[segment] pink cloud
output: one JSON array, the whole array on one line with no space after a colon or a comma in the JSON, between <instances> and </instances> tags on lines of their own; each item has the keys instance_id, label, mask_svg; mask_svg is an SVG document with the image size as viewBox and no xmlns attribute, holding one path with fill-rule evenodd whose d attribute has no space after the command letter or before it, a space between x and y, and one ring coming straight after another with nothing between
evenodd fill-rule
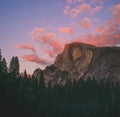
<instances>
[{"instance_id":1,"label":"pink cloud","mask_svg":"<svg viewBox=\"0 0 120 117\"><path fill-rule=\"evenodd\" d=\"M77 15L80 15L82 13L89 13L88 16L89 14L93 15L99 11L101 10L99 9L101 9L103 4L103 0L89 0L88 2L85 0L67 0L67 4L68 3L64 8L64 14L70 16L71 18L75 18L79 16ZM94 5L99 5L94 8L91 7ZM73 5L74 3L75 5L75 7L73 7ZM76 6L77 3L79 5Z\"/></svg>"},{"instance_id":2,"label":"pink cloud","mask_svg":"<svg viewBox=\"0 0 120 117\"><path fill-rule=\"evenodd\" d=\"M62 41L58 40L60 39L53 41L51 44L55 51L56 50L59 52L61 52L63 48L64 44L60 42Z\"/></svg>"},{"instance_id":3,"label":"pink cloud","mask_svg":"<svg viewBox=\"0 0 120 117\"><path fill-rule=\"evenodd\" d=\"M73 32L73 28L71 27L60 27L59 30L59 32L63 33L72 34Z\"/></svg>"},{"instance_id":4,"label":"pink cloud","mask_svg":"<svg viewBox=\"0 0 120 117\"><path fill-rule=\"evenodd\" d=\"M102 25L104 26L97 27L96 29L95 29L97 33L98 34L89 34L78 37L80 38L75 39L75 41L78 40L76 41L80 41L92 44L98 46L103 46L110 45L112 46L120 44L120 33L119 24L117 25L113 24L116 22L110 22L111 20L106 23Z\"/></svg>"},{"instance_id":5,"label":"pink cloud","mask_svg":"<svg viewBox=\"0 0 120 117\"><path fill-rule=\"evenodd\" d=\"M112 38L109 38L109 36L108 35L93 35L93 34L84 35L84 38L80 37L76 39L75 39L75 41L81 41L81 42L90 43L90 44L96 45L96 46L106 46L106 45L114 45L118 43L118 41L116 39L114 40ZM74 41L74 40L73 40ZM120 42L120 41L119 42Z\"/></svg>"},{"instance_id":6,"label":"pink cloud","mask_svg":"<svg viewBox=\"0 0 120 117\"><path fill-rule=\"evenodd\" d=\"M80 41L93 44L97 46L104 46L109 45L113 46L118 45L120 44L120 14L119 16L120 10L120 4L118 4L113 7L111 16L108 21L107 21L101 25L95 28L95 32L97 33L93 34L92 33L90 34L85 35L78 37L80 38L75 39L75 41L78 40L76 41Z\"/></svg>"},{"instance_id":7,"label":"pink cloud","mask_svg":"<svg viewBox=\"0 0 120 117\"><path fill-rule=\"evenodd\" d=\"M56 53L58 53L54 50L48 49L44 49L44 52L48 54L49 58L54 58Z\"/></svg>"},{"instance_id":8,"label":"pink cloud","mask_svg":"<svg viewBox=\"0 0 120 117\"><path fill-rule=\"evenodd\" d=\"M50 32L47 32L45 29L41 31L41 28L36 30L36 28L32 31L31 35L32 33L33 40L34 40L39 44L41 48L40 48L42 52L46 54L47 56L51 58L51 57L55 57L56 55L57 54L61 52L62 52L63 44L62 39L57 37L54 33ZM71 31L71 29L67 28L69 29L66 28L68 32L65 33L70 33Z\"/></svg>"},{"instance_id":9,"label":"pink cloud","mask_svg":"<svg viewBox=\"0 0 120 117\"><path fill-rule=\"evenodd\" d=\"M55 34L51 32L48 33L46 30L47 29L41 28L35 28L31 33L34 40L38 41L38 43L41 39L44 43L46 43L50 41L54 38L55 38L56 34Z\"/></svg>"},{"instance_id":10,"label":"pink cloud","mask_svg":"<svg viewBox=\"0 0 120 117\"><path fill-rule=\"evenodd\" d=\"M58 39L51 42L49 48L44 48L43 52L44 50L44 54L45 53L51 58L53 58L58 54L62 52L64 47L64 43L61 43L60 39L58 37Z\"/></svg>"},{"instance_id":11,"label":"pink cloud","mask_svg":"<svg viewBox=\"0 0 120 117\"><path fill-rule=\"evenodd\" d=\"M96 27L94 30L96 31L94 32L101 33L103 31L103 27L101 26Z\"/></svg>"},{"instance_id":12,"label":"pink cloud","mask_svg":"<svg viewBox=\"0 0 120 117\"><path fill-rule=\"evenodd\" d=\"M112 10L113 14L113 16L112 14L114 21L115 19L117 23L120 23L120 3L118 4L117 5L113 7L113 12Z\"/></svg>"},{"instance_id":13,"label":"pink cloud","mask_svg":"<svg viewBox=\"0 0 120 117\"><path fill-rule=\"evenodd\" d=\"M69 15L70 11L70 6L65 6L64 9L64 13L65 15Z\"/></svg>"},{"instance_id":14,"label":"pink cloud","mask_svg":"<svg viewBox=\"0 0 120 117\"><path fill-rule=\"evenodd\" d=\"M88 12L90 9L91 8L89 4L85 3L84 3L82 4L81 4L71 11L71 17L77 17L78 15L78 14L86 12Z\"/></svg>"},{"instance_id":15,"label":"pink cloud","mask_svg":"<svg viewBox=\"0 0 120 117\"><path fill-rule=\"evenodd\" d=\"M120 34L116 34L115 37L116 38L120 39Z\"/></svg>"},{"instance_id":16,"label":"pink cloud","mask_svg":"<svg viewBox=\"0 0 120 117\"><path fill-rule=\"evenodd\" d=\"M68 15L73 18L77 17L78 15L82 13L87 12L91 9L91 6L90 5L86 3L83 3L79 5L72 9L71 9L69 5L69 7L65 7L64 10L64 14L67 15Z\"/></svg>"},{"instance_id":17,"label":"pink cloud","mask_svg":"<svg viewBox=\"0 0 120 117\"><path fill-rule=\"evenodd\" d=\"M91 19L86 17L86 19L85 17L83 21L78 21L77 23L80 28L90 28L91 26Z\"/></svg>"},{"instance_id":18,"label":"pink cloud","mask_svg":"<svg viewBox=\"0 0 120 117\"><path fill-rule=\"evenodd\" d=\"M93 15L99 11L101 10L102 6L96 6L95 8L91 9L91 10L90 14Z\"/></svg>"},{"instance_id":19,"label":"pink cloud","mask_svg":"<svg viewBox=\"0 0 120 117\"><path fill-rule=\"evenodd\" d=\"M23 44L19 44L18 43L17 48L21 49L25 49L30 50L33 52L36 52L35 48L31 45L29 44L21 43Z\"/></svg>"},{"instance_id":20,"label":"pink cloud","mask_svg":"<svg viewBox=\"0 0 120 117\"><path fill-rule=\"evenodd\" d=\"M43 65L50 65L52 63L47 61L48 60L43 59L38 56L34 54L29 54L31 55L22 55L20 56L21 58L26 60L27 61L35 62L35 63Z\"/></svg>"},{"instance_id":21,"label":"pink cloud","mask_svg":"<svg viewBox=\"0 0 120 117\"><path fill-rule=\"evenodd\" d=\"M46 31L46 29L42 28L38 28L38 27L34 29L31 33L31 34L40 33L45 33Z\"/></svg>"}]
</instances>

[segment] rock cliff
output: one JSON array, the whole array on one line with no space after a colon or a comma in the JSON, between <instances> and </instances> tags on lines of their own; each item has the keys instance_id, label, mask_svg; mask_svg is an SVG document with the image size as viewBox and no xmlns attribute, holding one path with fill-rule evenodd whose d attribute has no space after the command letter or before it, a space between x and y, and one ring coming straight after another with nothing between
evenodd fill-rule
<instances>
[{"instance_id":1,"label":"rock cliff","mask_svg":"<svg viewBox=\"0 0 120 117\"><path fill-rule=\"evenodd\" d=\"M93 45L78 42L74 42L66 45L62 53L56 57L56 59L53 65L49 66L48 66L43 70L44 78L45 76L45 81L47 84L50 79L54 85L56 83L62 84L64 85L67 79L69 79L73 80L73 79L77 80L81 78L84 78L85 80L90 77L90 78L94 78L98 81L102 80L103 79L111 80L115 82L118 82L116 81L120 80L120 48L118 47L96 47ZM38 75L38 72L37 73Z\"/></svg>"}]
</instances>

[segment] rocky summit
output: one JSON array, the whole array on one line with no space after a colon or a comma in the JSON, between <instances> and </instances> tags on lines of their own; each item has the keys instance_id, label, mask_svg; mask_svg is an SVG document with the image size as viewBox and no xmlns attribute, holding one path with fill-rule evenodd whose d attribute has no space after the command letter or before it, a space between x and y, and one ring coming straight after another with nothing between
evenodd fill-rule
<instances>
[{"instance_id":1,"label":"rocky summit","mask_svg":"<svg viewBox=\"0 0 120 117\"><path fill-rule=\"evenodd\" d=\"M120 79L120 47L97 47L93 45L83 43L79 42L73 42L75 43L66 44L64 49L62 53L56 57L55 63L51 65L46 67L43 71L44 76L46 84L47 84L49 80L53 83L51 84L56 84L56 83L64 85L67 80L67 79L71 79L71 81L80 79L81 78L85 79L86 80L88 78L95 79L98 81L105 80L109 80L115 82L119 81ZM40 79L41 70L39 69L33 73L37 78L37 75ZM39 72L40 70L40 74Z\"/></svg>"}]
</instances>

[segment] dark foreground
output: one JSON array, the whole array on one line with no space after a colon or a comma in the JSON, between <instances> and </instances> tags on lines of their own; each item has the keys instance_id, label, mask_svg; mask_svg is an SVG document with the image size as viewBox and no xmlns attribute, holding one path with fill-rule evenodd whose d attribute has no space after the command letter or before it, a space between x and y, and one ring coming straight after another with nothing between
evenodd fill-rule
<instances>
[{"instance_id":1,"label":"dark foreground","mask_svg":"<svg viewBox=\"0 0 120 117\"><path fill-rule=\"evenodd\" d=\"M7 74L0 74L0 111L1 117L120 117L120 87L119 83L113 84L112 82L108 81L101 81L101 83L97 83L95 80L91 80L89 79L86 81L82 80L82 79L78 81L73 81L73 84L69 79L67 82L65 86L54 85L56 86L52 87L50 81L48 86L46 89L44 82L44 78L42 78L39 82L35 79L33 78L29 78L21 76L17 78L11 75Z\"/></svg>"}]
</instances>

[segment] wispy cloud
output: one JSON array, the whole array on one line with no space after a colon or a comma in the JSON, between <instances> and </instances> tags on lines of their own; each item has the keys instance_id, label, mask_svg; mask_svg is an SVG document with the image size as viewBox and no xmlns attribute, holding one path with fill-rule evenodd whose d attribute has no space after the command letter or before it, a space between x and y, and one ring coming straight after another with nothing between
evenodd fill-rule
<instances>
[{"instance_id":1,"label":"wispy cloud","mask_svg":"<svg viewBox=\"0 0 120 117\"><path fill-rule=\"evenodd\" d=\"M71 9L69 5L68 7L66 6L64 10L65 15L68 15L73 18L77 17L78 15L82 13L87 12L91 9L91 6L90 5L86 3L83 3L79 5L72 9L72 7Z\"/></svg>"},{"instance_id":2,"label":"wispy cloud","mask_svg":"<svg viewBox=\"0 0 120 117\"><path fill-rule=\"evenodd\" d=\"M60 33L72 34L73 32L73 28L71 27L60 27L59 30Z\"/></svg>"},{"instance_id":3,"label":"wispy cloud","mask_svg":"<svg viewBox=\"0 0 120 117\"><path fill-rule=\"evenodd\" d=\"M67 0L67 4L64 8L64 14L71 17L71 18L75 18L79 16L78 15L85 13L87 13L87 15L93 15L99 11L101 10L103 4L103 0L87 0L89 1L83 0ZM94 4L97 4L97 6L93 7ZM73 8L73 4L75 4L74 6Z\"/></svg>"},{"instance_id":4,"label":"wispy cloud","mask_svg":"<svg viewBox=\"0 0 120 117\"><path fill-rule=\"evenodd\" d=\"M112 15L112 19L116 20L117 23L120 23L120 3L118 4L117 5L113 7L112 12L113 12Z\"/></svg>"},{"instance_id":5,"label":"wispy cloud","mask_svg":"<svg viewBox=\"0 0 120 117\"><path fill-rule=\"evenodd\" d=\"M41 58L35 54L31 54L29 55L22 55L20 56L21 58L27 60L25 61L30 61L44 66L49 65L52 63L50 62L49 62L45 59Z\"/></svg>"},{"instance_id":6,"label":"wispy cloud","mask_svg":"<svg viewBox=\"0 0 120 117\"><path fill-rule=\"evenodd\" d=\"M45 42L43 43L48 43L49 42L53 39L55 38L56 34L51 32L48 33L46 30L47 29L41 28L35 28L31 33L34 40L38 42L41 41Z\"/></svg>"},{"instance_id":7,"label":"wispy cloud","mask_svg":"<svg viewBox=\"0 0 120 117\"><path fill-rule=\"evenodd\" d=\"M90 28L91 26L91 19L86 17L86 19L85 17L83 21L78 21L77 24L80 28Z\"/></svg>"},{"instance_id":8,"label":"wispy cloud","mask_svg":"<svg viewBox=\"0 0 120 117\"><path fill-rule=\"evenodd\" d=\"M95 8L91 9L91 10L90 14L93 15L99 11L101 10L102 6L96 6Z\"/></svg>"},{"instance_id":9,"label":"wispy cloud","mask_svg":"<svg viewBox=\"0 0 120 117\"><path fill-rule=\"evenodd\" d=\"M97 34L92 34L92 33L85 35L80 36L79 38L76 38L72 41L81 41L93 44L99 46L113 45L117 45L120 44L120 14L119 16L120 8L120 4L118 4L113 7L111 16L109 20L104 23L103 24L103 25L98 26L95 28L95 32L97 32Z\"/></svg>"},{"instance_id":10,"label":"wispy cloud","mask_svg":"<svg viewBox=\"0 0 120 117\"><path fill-rule=\"evenodd\" d=\"M62 39L56 36L56 34L51 32L47 32L44 28L44 31L43 28L42 28L38 29L40 28L36 28L32 31L31 35L32 33L33 40L37 42L40 46L42 46L41 50L44 52L44 51L48 53L45 54L48 54L49 57L52 57L54 54L54 56L62 51L63 46ZM42 31L40 30L42 29Z\"/></svg>"},{"instance_id":11,"label":"wispy cloud","mask_svg":"<svg viewBox=\"0 0 120 117\"><path fill-rule=\"evenodd\" d=\"M16 47L20 49L23 49L30 50L35 53L36 51L34 47L30 44L21 43L23 44L18 44Z\"/></svg>"},{"instance_id":12,"label":"wispy cloud","mask_svg":"<svg viewBox=\"0 0 120 117\"><path fill-rule=\"evenodd\" d=\"M98 26L93 30L97 33L101 33L103 31L103 27L102 26Z\"/></svg>"}]
</instances>

